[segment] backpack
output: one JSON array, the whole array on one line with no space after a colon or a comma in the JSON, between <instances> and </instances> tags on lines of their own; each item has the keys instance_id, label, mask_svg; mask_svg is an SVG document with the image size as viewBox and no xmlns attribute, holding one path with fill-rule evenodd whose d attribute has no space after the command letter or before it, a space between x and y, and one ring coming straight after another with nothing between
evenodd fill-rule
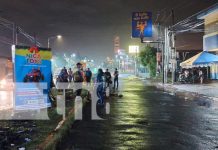
<instances>
[{"instance_id":1,"label":"backpack","mask_svg":"<svg viewBox=\"0 0 218 150\"><path fill-rule=\"evenodd\" d=\"M81 72L80 71L76 71L74 74L74 81L77 82L83 82L83 77Z\"/></svg>"}]
</instances>

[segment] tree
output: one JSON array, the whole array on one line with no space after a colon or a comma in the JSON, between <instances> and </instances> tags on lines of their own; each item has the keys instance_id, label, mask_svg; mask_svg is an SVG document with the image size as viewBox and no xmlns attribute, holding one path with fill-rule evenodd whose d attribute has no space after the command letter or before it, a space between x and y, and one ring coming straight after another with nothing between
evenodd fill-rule
<instances>
[{"instance_id":1,"label":"tree","mask_svg":"<svg viewBox=\"0 0 218 150\"><path fill-rule=\"evenodd\" d=\"M140 61L142 65L149 68L150 74L151 77L155 77L156 75L156 49L154 47L146 46L145 49L141 50L139 54Z\"/></svg>"}]
</instances>

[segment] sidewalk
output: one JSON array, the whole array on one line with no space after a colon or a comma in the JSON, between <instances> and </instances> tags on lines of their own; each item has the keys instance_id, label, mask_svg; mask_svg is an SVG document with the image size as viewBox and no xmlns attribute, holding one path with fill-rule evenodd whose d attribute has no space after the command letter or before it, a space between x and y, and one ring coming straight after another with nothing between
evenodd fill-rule
<instances>
[{"instance_id":1,"label":"sidewalk","mask_svg":"<svg viewBox=\"0 0 218 150\"><path fill-rule=\"evenodd\" d=\"M205 84L173 84L175 85L169 84L165 84L163 85L162 83L158 83L157 86L160 87L165 88L163 89L168 90L172 91L172 90L176 92L185 92L194 93L198 95L203 95L209 98L213 98L211 99L216 100L218 101L218 82L213 82L215 83Z\"/></svg>"},{"instance_id":2,"label":"sidewalk","mask_svg":"<svg viewBox=\"0 0 218 150\"><path fill-rule=\"evenodd\" d=\"M189 95L203 97L201 96L207 97L214 100L218 101L218 81L215 81L211 83L205 84L163 84L159 82L152 81L148 79L141 77L137 77L134 75L129 75L128 78L130 81L131 79L133 80L137 78L137 79L142 80L147 84L153 85L157 87L165 90L169 92L178 93L187 93L184 95Z\"/></svg>"}]
</instances>

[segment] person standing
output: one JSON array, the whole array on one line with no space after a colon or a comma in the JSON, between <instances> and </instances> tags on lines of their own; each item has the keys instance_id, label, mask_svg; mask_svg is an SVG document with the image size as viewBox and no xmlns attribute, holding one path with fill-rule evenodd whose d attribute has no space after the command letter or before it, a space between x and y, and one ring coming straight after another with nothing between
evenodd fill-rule
<instances>
[{"instance_id":1,"label":"person standing","mask_svg":"<svg viewBox=\"0 0 218 150\"><path fill-rule=\"evenodd\" d=\"M90 85L91 80L92 76L92 72L91 72L90 68L88 68L85 73L85 77L86 79L87 85Z\"/></svg>"},{"instance_id":2,"label":"person standing","mask_svg":"<svg viewBox=\"0 0 218 150\"><path fill-rule=\"evenodd\" d=\"M66 67L64 67L63 70L63 82L68 82L68 73Z\"/></svg>"},{"instance_id":3,"label":"person standing","mask_svg":"<svg viewBox=\"0 0 218 150\"><path fill-rule=\"evenodd\" d=\"M115 88L118 89L119 83L118 79L119 75L119 73L117 69L117 67L114 72L114 90Z\"/></svg>"},{"instance_id":4,"label":"person standing","mask_svg":"<svg viewBox=\"0 0 218 150\"><path fill-rule=\"evenodd\" d=\"M67 80L68 76L68 74L66 70L63 69L65 68L61 69L61 71L58 77L60 79L57 81L62 82L68 82L68 78Z\"/></svg>"},{"instance_id":5,"label":"person standing","mask_svg":"<svg viewBox=\"0 0 218 150\"><path fill-rule=\"evenodd\" d=\"M200 68L199 73L199 75L200 83L203 84L203 79L204 77L203 72Z\"/></svg>"},{"instance_id":6,"label":"person standing","mask_svg":"<svg viewBox=\"0 0 218 150\"><path fill-rule=\"evenodd\" d=\"M70 67L68 71L68 76L69 82L71 82L73 77L73 72Z\"/></svg>"},{"instance_id":7,"label":"person standing","mask_svg":"<svg viewBox=\"0 0 218 150\"><path fill-rule=\"evenodd\" d=\"M105 81L106 87L110 87L109 86L111 82L111 74L107 68L106 71L104 75L105 75Z\"/></svg>"},{"instance_id":8,"label":"person standing","mask_svg":"<svg viewBox=\"0 0 218 150\"><path fill-rule=\"evenodd\" d=\"M102 69L100 69L102 68L98 69L97 78L96 80L98 84L97 89L97 95L99 99L98 100L98 104L103 105L104 103L104 91L103 82L103 78L104 74Z\"/></svg>"},{"instance_id":9,"label":"person standing","mask_svg":"<svg viewBox=\"0 0 218 150\"><path fill-rule=\"evenodd\" d=\"M74 82L76 86L76 96L81 96L82 88L82 84L84 79L83 78L82 68L82 64L78 62L76 65L77 67L77 71L74 72L73 77Z\"/></svg>"}]
</instances>

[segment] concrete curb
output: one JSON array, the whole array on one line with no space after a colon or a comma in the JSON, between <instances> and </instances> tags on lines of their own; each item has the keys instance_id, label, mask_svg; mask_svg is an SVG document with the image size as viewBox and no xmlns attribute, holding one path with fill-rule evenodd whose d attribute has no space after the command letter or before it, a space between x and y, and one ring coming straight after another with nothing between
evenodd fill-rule
<instances>
[{"instance_id":1,"label":"concrete curb","mask_svg":"<svg viewBox=\"0 0 218 150\"><path fill-rule=\"evenodd\" d=\"M197 97L198 98L204 98L218 102L218 97L211 96L207 95L192 91L185 90L174 87L174 85L168 84L156 83L155 87L156 86L159 89L163 89L165 91L172 93L176 93L176 95L181 95L185 96L185 99L188 98L192 99Z\"/></svg>"}]
</instances>

